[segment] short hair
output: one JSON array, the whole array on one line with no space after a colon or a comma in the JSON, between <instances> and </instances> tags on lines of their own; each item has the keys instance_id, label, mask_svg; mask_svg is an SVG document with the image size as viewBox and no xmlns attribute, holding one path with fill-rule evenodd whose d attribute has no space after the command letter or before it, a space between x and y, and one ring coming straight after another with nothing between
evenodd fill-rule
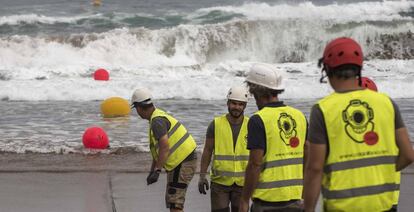
<instances>
[{"instance_id":1,"label":"short hair","mask_svg":"<svg viewBox=\"0 0 414 212\"><path fill-rule=\"evenodd\" d=\"M328 70L327 73L328 77L332 77L334 76L340 78L346 79L358 77L360 78L361 74L361 66L356 65L352 64L346 64L337 67L333 69Z\"/></svg>"},{"instance_id":2,"label":"short hair","mask_svg":"<svg viewBox=\"0 0 414 212\"><path fill-rule=\"evenodd\" d=\"M270 98L271 97L276 97L280 94L284 92L284 89L278 90L270 89L266 87L252 83L248 82L249 92L254 95L258 97Z\"/></svg>"}]
</instances>

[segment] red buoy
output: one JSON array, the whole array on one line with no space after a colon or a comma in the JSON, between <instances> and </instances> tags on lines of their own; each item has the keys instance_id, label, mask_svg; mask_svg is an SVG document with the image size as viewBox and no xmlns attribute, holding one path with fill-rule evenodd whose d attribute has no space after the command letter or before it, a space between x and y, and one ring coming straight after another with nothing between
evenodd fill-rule
<instances>
[{"instance_id":1,"label":"red buoy","mask_svg":"<svg viewBox=\"0 0 414 212\"><path fill-rule=\"evenodd\" d=\"M94 79L97 80L108 81L109 79L109 74L107 70L103 69L97 69L94 73Z\"/></svg>"},{"instance_id":2,"label":"red buoy","mask_svg":"<svg viewBox=\"0 0 414 212\"><path fill-rule=\"evenodd\" d=\"M82 138L83 144L85 148L100 149L105 149L109 147L109 142L108 137L106 133L102 128L94 126L94 127L87 128L84 133Z\"/></svg>"},{"instance_id":3,"label":"red buoy","mask_svg":"<svg viewBox=\"0 0 414 212\"><path fill-rule=\"evenodd\" d=\"M361 86L365 88L367 88L374 91L377 91L377 87L374 81L366 77L362 77L361 80Z\"/></svg>"}]
</instances>

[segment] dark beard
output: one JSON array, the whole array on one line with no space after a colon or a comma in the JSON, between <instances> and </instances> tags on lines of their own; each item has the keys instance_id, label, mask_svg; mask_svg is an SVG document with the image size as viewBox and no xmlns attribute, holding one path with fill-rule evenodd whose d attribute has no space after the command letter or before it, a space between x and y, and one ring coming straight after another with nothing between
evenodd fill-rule
<instances>
[{"instance_id":1,"label":"dark beard","mask_svg":"<svg viewBox=\"0 0 414 212\"><path fill-rule=\"evenodd\" d=\"M237 119L238 118L243 115L243 111L233 110L229 110L230 117L231 115L232 117Z\"/></svg>"}]
</instances>

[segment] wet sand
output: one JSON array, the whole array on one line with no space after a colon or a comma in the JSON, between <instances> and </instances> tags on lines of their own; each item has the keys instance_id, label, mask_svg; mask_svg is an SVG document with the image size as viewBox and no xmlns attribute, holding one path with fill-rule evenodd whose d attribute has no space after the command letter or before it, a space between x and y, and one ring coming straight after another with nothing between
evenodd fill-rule
<instances>
[{"instance_id":1,"label":"wet sand","mask_svg":"<svg viewBox=\"0 0 414 212\"><path fill-rule=\"evenodd\" d=\"M166 175L162 174L158 182L150 186L146 185L147 172L151 161L148 153L108 154L85 155L77 154L58 155L54 154L25 154L3 153L0 156L1 163L0 168L0 199L1 211L28 211L32 212L55 211L68 211L91 212L95 211L140 212L168 211L165 207L164 198ZM414 188L414 165L403 171L399 208L400 212L413 212ZM202 195L198 193L197 186L198 176L194 176L187 194L186 211L206 212L210 211L210 200L209 195Z\"/></svg>"},{"instance_id":2,"label":"wet sand","mask_svg":"<svg viewBox=\"0 0 414 212\"><path fill-rule=\"evenodd\" d=\"M99 172L103 171L116 172L132 172L137 173L148 172L152 161L149 153L138 153L128 152L130 153L108 154L99 154L101 153L93 154L57 154L49 153L51 154L28 153L23 154L9 153L0 153L0 161L2 161L0 167L0 172Z\"/></svg>"}]
</instances>

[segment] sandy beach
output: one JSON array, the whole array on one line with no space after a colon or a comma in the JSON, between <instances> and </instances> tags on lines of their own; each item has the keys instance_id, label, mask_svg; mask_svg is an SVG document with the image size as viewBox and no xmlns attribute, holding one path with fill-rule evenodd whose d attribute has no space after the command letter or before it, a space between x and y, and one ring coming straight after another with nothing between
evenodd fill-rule
<instances>
[{"instance_id":1,"label":"sandy beach","mask_svg":"<svg viewBox=\"0 0 414 212\"><path fill-rule=\"evenodd\" d=\"M49 211L92 212L96 211L137 212L169 211L165 208L164 198L166 174L162 174L158 182L150 186L146 185L147 172L150 162L150 157L148 153L110 154L83 155L77 154L58 155L54 154L25 154L3 153L0 156L1 163L0 170L0 199L1 211L21 211L40 212ZM414 197L414 166L412 165L403 172L399 208L400 212L412 212L412 201ZM204 196L198 193L197 186L198 177L194 176L187 194L186 211L205 212L210 211L210 202L209 195Z\"/></svg>"}]
</instances>

